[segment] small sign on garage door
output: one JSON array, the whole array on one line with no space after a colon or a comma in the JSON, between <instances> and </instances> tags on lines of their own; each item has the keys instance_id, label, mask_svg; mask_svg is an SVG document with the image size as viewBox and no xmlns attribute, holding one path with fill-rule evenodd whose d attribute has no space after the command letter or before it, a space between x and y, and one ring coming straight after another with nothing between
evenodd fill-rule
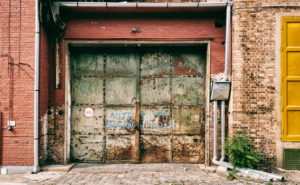
<instances>
[{"instance_id":1,"label":"small sign on garage door","mask_svg":"<svg viewBox=\"0 0 300 185\"><path fill-rule=\"evenodd\" d=\"M86 106L83 110L83 113L84 117L88 118L92 117L94 113L94 109L91 107L90 106Z\"/></svg>"}]
</instances>

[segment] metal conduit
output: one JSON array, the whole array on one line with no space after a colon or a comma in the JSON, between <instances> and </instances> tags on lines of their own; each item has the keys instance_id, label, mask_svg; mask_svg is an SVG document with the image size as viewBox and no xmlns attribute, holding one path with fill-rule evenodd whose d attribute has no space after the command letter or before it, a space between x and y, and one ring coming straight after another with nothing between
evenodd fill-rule
<instances>
[{"instance_id":1,"label":"metal conduit","mask_svg":"<svg viewBox=\"0 0 300 185\"><path fill-rule=\"evenodd\" d=\"M230 0L228 3L227 1L226 14L226 25L225 40L226 38L225 45L225 57L224 72L224 76L223 81L227 81L228 79L228 75L229 47L230 31L231 11L232 2ZM225 153L224 149L225 143L225 101L222 101L221 104L221 159L219 160L223 161L225 158ZM216 161L217 159L217 144L218 146L217 137L217 121L218 123L217 116L217 101L214 101L214 146L213 157L213 161Z\"/></svg>"},{"instance_id":2,"label":"metal conduit","mask_svg":"<svg viewBox=\"0 0 300 185\"><path fill-rule=\"evenodd\" d=\"M231 5L228 4L227 6L226 15L226 32L225 53L224 76L223 81L227 81L228 79L228 72L229 56L230 30L231 23L230 25L231 17ZM225 101L222 101L221 106L221 152L221 157L220 161L224 161L225 157L225 153L224 149L225 145Z\"/></svg>"}]
</instances>

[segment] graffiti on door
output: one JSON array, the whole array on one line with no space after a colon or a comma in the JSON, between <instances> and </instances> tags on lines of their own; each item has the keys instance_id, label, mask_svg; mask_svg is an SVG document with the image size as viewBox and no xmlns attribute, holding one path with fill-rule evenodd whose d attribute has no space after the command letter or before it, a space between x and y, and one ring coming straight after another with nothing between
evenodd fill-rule
<instances>
[{"instance_id":1,"label":"graffiti on door","mask_svg":"<svg viewBox=\"0 0 300 185\"><path fill-rule=\"evenodd\" d=\"M148 130L157 129L168 130L176 129L176 123L171 122L170 123L168 114L165 112L157 112L152 114L148 114L142 113L141 118L142 122L139 124L139 128L143 130ZM114 113L114 112L110 114L109 119L106 120L106 127L111 128L130 129L134 129L134 118L135 116L133 112L128 112Z\"/></svg>"}]
</instances>

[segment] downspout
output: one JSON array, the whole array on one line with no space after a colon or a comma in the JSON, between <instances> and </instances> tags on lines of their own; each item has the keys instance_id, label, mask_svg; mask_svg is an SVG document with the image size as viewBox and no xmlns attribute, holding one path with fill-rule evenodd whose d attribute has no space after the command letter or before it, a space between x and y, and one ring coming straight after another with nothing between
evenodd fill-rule
<instances>
[{"instance_id":1,"label":"downspout","mask_svg":"<svg viewBox=\"0 0 300 185\"><path fill-rule=\"evenodd\" d=\"M217 134L218 136L217 131L217 102L218 101L214 100L214 120L213 118L214 122L213 121L214 125L214 136L213 151L213 161L217 161Z\"/></svg>"},{"instance_id":2,"label":"downspout","mask_svg":"<svg viewBox=\"0 0 300 185\"><path fill-rule=\"evenodd\" d=\"M230 1L227 2L226 11L226 22L225 41L226 39L225 46L225 56L224 77L222 81L227 81L228 79L228 72L229 50L230 28L231 14L231 10L232 2ZM225 102L224 99L221 103L221 159L219 160L224 161L225 155L224 147L225 143ZM214 100L214 137L213 156L213 164L215 160L216 162L217 160L217 120L217 102L218 101Z\"/></svg>"},{"instance_id":3,"label":"downspout","mask_svg":"<svg viewBox=\"0 0 300 185\"><path fill-rule=\"evenodd\" d=\"M230 30L231 14L231 10L232 2L230 1L227 2L226 11L226 27L225 40L226 38L225 47L225 57L224 76L223 81L227 81L228 79L228 74L229 48ZM221 157L220 161L224 161L225 155L224 147L225 143L225 102L224 99L221 103ZM215 99L214 104L214 137L213 158L212 162L215 164L216 164L217 158L217 102Z\"/></svg>"},{"instance_id":4,"label":"downspout","mask_svg":"<svg viewBox=\"0 0 300 185\"><path fill-rule=\"evenodd\" d=\"M224 162L225 154L224 148L225 142L225 101L221 101L221 154L221 158L219 162L217 159L217 107L217 101L214 101L214 151L212 163L217 165L227 167L225 168L233 169L233 165L227 162ZM231 10L232 2L228 0L226 10L226 33L225 37L226 41L225 46L225 60L224 73L224 77L222 81L227 81L228 79L228 74L229 52L230 35L231 19ZM244 174L244 175L248 175L252 177L253 178L259 179L267 181L283 181L285 177L274 174L247 168L237 168L236 170Z\"/></svg>"},{"instance_id":5,"label":"downspout","mask_svg":"<svg viewBox=\"0 0 300 185\"><path fill-rule=\"evenodd\" d=\"M34 166L33 173L38 173L40 170L39 164L38 147L38 134L39 118L38 120L39 114L39 55L40 33L39 14L39 0L36 0L35 3L35 70L34 89Z\"/></svg>"},{"instance_id":6,"label":"downspout","mask_svg":"<svg viewBox=\"0 0 300 185\"><path fill-rule=\"evenodd\" d=\"M225 57L224 76L223 81L227 81L228 79L228 72L229 56L230 36L231 18L231 8L232 4L228 3L227 5L226 14L226 31L225 40L226 38L225 47ZM220 161L224 161L225 157L225 148L224 150L225 144L225 103L224 99L221 103L221 157Z\"/></svg>"}]
</instances>

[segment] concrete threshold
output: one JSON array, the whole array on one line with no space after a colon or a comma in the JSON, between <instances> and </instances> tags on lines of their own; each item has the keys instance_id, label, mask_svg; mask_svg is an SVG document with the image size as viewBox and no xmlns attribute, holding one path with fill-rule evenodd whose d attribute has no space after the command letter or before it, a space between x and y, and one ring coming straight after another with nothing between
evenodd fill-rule
<instances>
[{"instance_id":1,"label":"concrete threshold","mask_svg":"<svg viewBox=\"0 0 300 185\"><path fill-rule=\"evenodd\" d=\"M54 171L65 172L69 172L75 165L75 163L71 164L63 165L48 165L41 167L42 171Z\"/></svg>"}]
</instances>

